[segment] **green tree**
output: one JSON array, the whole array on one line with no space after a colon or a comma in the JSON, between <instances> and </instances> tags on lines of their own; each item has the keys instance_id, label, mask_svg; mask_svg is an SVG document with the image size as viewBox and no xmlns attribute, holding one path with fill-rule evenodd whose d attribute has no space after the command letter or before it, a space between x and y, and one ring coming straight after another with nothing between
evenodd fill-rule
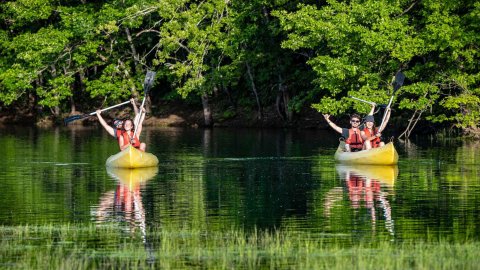
<instances>
[{"instance_id":1,"label":"green tree","mask_svg":"<svg viewBox=\"0 0 480 270\"><path fill-rule=\"evenodd\" d=\"M398 1L340 1L330 0L318 7L311 5L300 5L298 11L289 13L285 11L276 12L285 31L289 33L288 39L283 42L281 46L297 51L314 50L314 54L307 62L316 73L315 90L322 97L314 107L322 112L336 114L344 113L352 107L356 110L366 112L368 106L351 101L347 96L356 96L379 103L384 103L388 97L387 89L393 75L397 70L404 69L410 84L404 87L399 98L401 109L414 112L410 120L416 123L423 112L433 111L425 118L435 122L450 121L465 131L478 130L478 45L478 34L479 4L474 1L440 1L436 0L416 2Z\"/></svg>"},{"instance_id":2,"label":"green tree","mask_svg":"<svg viewBox=\"0 0 480 270\"><path fill-rule=\"evenodd\" d=\"M166 66L170 71L173 85L177 88L178 93L185 98L190 94L195 94L201 97L204 115L204 126L211 126L213 122L212 112L209 100L209 95L213 90L209 75L218 64L218 57L222 57L217 45L225 36L225 24L229 6L229 2L220 0L197 1L181 0L171 0L160 2L158 12L162 22L158 30L160 39L157 45L156 57L156 64Z\"/></svg>"}]
</instances>

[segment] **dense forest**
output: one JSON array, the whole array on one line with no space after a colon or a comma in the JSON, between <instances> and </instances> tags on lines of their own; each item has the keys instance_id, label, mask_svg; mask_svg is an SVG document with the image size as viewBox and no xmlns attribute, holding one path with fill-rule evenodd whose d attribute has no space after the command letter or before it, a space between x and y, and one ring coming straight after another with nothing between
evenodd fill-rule
<instances>
[{"instance_id":1,"label":"dense forest","mask_svg":"<svg viewBox=\"0 0 480 270\"><path fill-rule=\"evenodd\" d=\"M157 107L192 108L202 112L202 125L207 126L230 119L253 119L257 121L272 118L286 125L302 125L297 121L313 108L319 112L316 117L321 119L321 113L331 114L340 119L353 112L367 113L371 105L350 98L352 96L385 105L394 94L394 122L396 127L403 130L402 136L409 136L417 124L452 128L470 136L480 137L480 75L479 71L480 47L480 2L476 0L376 0L341 1L257 0L242 1L220 0L119 0L115 1L101 0L7 0L0 2L0 111L2 115L28 116L35 120L47 117L60 121L67 116L117 104L133 97L141 100L143 93L143 80L148 69L156 71L156 78L147 103L149 114L155 116ZM406 76L403 85L395 94L391 83L399 70Z\"/></svg>"}]
</instances>

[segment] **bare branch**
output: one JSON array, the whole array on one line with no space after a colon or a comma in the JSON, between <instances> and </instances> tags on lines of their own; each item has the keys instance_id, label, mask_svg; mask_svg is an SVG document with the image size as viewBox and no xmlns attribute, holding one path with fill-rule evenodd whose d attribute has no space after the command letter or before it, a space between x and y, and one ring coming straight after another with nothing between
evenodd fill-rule
<instances>
[{"instance_id":1,"label":"bare branch","mask_svg":"<svg viewBox=\"0 0 480 270\"><path fill-rule=\"evenodd\" d=\"M419 1L416 1L414 2L405 10L400 14L395 17L400 17L409 12L418 2Z\"/></svg>"}]
</instances>

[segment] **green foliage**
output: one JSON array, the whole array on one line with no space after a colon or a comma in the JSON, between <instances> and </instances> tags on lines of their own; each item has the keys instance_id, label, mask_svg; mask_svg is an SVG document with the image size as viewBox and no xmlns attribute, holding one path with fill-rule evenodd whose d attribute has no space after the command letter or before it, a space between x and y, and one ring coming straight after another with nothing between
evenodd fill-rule
<instances>
[{"instance_id":1,"label":"green foliage","mask_svg":"<svg viewBox=\"0 0 480 270\"><path fill-rule=\"evenodd\" d=\"M307 62L316 74L314 96L320 96L319 103L312 106L323 113L339 114L352 109L351 103L345 101L345 96L351 95L384 104L389 96L390 77L399 69L404 69L410 84L404 87L398 98L400 109L411 110L430 111L426 119L436 122L449 121L462 128L474 128L479 125L478 110L478 74L479 52L475 45L479 43L479 4L475 1L438 1L434 0L411 3L400 1L357 1L343 2L331 0L324 5L300 5L297 12L288 12L279 10L274 13L279 19L284 30L288 32L288 38L282 42L282 47L300 52L313 50L314 54Z\"/></svg>"},{"instance_id":2,"label":"green foliage","mask_svg":"<svg viewBox=\"0 0 480 270\"><path fill-rule=\"evenodd\" d=\"M42 98L39 104L49 107L59 106L64 99L71 96L72 94L70 85L74 82L74 78L70 76L65 76L61 75L50 80L46 86L42 87L38 87L36 88L38 96Z\"/></svg>"},{"instance_id":3,"label":"green foliage","mask_svg":"<svg viewBox=\"0 0 480 270\"><path fill-rule=\"evenodd\" d=\"M113 65L107 66L103 72L101 77L95 80L87 81L86 84L86 89L90 94L92 98L99 97L107 97L112 100L125 99L127 98L130 92L130 88L134 86L134 81L128 78L122 77L122 73L126 71L118 68L120 67Z\"/></svg>"},{"instance_id":4,"label":"green foliage","mask_svg":"<svg viewBox=\"0 0 480 270\"><path fill-rule=\"evenodd\" d=\"M205 76L215 67L210 64L216 56L218 57L217 45L224 36L225 18L228 6L228 2L217 0L204 1L198 4L194 1L178 1L172 0L162 2L158 12L160 17L164 18L165 22L159 30L159 34L162 38L159 41L157 54L154 63L158 65L164 64L169 70L180 95L185 98L192 92L202 93L212 91L204 85L207 83Z\"/></svg>"},{"instance_id":5,"label":"green foliage","mask_svg":"<svg viewBox=\"0 0 480 270\"><path fill-rule=\"evenodd\" d=\"M55 7L51 4L55 1L49 0L17 0L15 1L2 1L2 8L4 12L3 17L9 20L14 26L18 26L20 27L28 23L32 23L39 20L44 20L50 17Z\"/></svg>"},{"instance_id":6,"label":"green foliage","mask_svg":"<svg viewBox=\"0 0 480 270\"><path fill-rule=\"evenodd\" d=\"M368 111L368 106L347 98L353 96L384 104L391 98L392 76L400 69L407 75L406 83L396 95L394 106L398 106L397 113L407 116L416 111L424 112L422 117L434 123L447 123L463 129L474 130L480 125L478 100L480 93L479 73L480 5L477 1L431 0L414 2L378 0L338 1L276 1L254 0L248 2L215 0L198 1L188 0L143 0L78 2L72 1L14 0L0 2L0 102L7 106L52 107L66 111L70 102L116 101L139 96L145 70L154 68L175 92L189 102L218 88L222 99L229 99L230 103L256 106L256 97L264 107L274 105L278 96L288 93L288 109L297 112L314 103L313 107L325 113L336 114Z\"/></svg>"},{"instance_id":7,"label":"green foliage","mask_svg":"<svg viewBox=\"0 0 480 270\"><path fill-rule=\"evenodd\" d=\"M0 99L4 104L9 105L14 101L18 99L18 97L22 95L23 91L33 88L30 82L35 78L35 74L23 69L19 64L15 64L9 68L3 71L0 75L1 86L2 86L0 93Z\"/></svg>"}]
</instances>

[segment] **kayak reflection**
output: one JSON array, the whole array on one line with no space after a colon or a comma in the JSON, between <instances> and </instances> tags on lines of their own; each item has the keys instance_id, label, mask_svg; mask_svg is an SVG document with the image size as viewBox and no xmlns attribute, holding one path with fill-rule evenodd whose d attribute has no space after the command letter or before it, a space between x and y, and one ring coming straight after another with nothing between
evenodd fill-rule
<instances>
[{"instance_id":1,"label":"kayak reflection","mask_svg":"<svg viewBox=\"0 0 480 270\"><path fill-rule=\"evenodd\" d=\"M158 172L158 167L140 168L136 169L116 168L107 167L107 172L110 176L118 181L116 189L111 191L105 192L101 197L98 206L94 207L92 212L97 223L114 223L120 226L124 230L131 233L135 232L137 228L141 231L143 242L146 243L146 227L145 212L142 201L141 195L142 185L155 176Z\"/></svg>"},{"instance_id":2,"label":"kayak reflection","mask_svg":"<svg viewBox=\"0 0 480 270\"><path fill-rule=\"evenodd\" d=\"M381 166L359 165L352 166L342 165L337 165L336 169L341 179L344 180L345 186L334 188L328 192L326 199L324 215L330 217L332 210L336 202L343 199L343 192L345 189L348 193L348 198L352 208L356 211L365 208L369 214L373 230L378 220L384 219L385 227L391 235L394 235L394 222L392 218L391 207L388 198L389 195L393 194L395 181L398 175L398 166ZM383 217L376 215L381 213Z\"/></svg>"}]
</instances>

